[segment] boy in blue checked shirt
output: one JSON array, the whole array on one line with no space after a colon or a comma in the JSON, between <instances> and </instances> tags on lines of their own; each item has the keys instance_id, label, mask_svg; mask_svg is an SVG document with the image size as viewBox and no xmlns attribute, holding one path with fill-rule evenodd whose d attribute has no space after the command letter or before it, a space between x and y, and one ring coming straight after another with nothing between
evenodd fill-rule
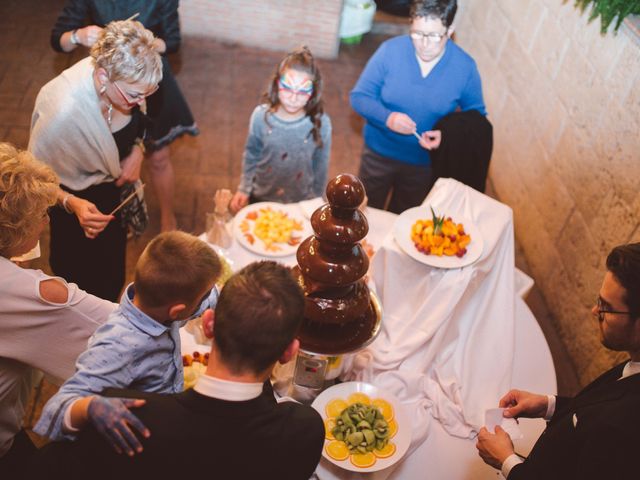
<instances>
[{"instance_id":1,"label":"boy in blue checked shirt","mask_svg":"<svg viewBox=\"0 0 640 480\"><path fill-rule=\"evenodd\" d=\"M123 451L130 455L143 450L130 425L148 438L149 430L127 409L142 405L144 400L124 400L100 397L100 393L108 387L129 388L150 392L175 393L183 390L183 370L179 330L187 321L198 317L217 303L218 294L215 284L221 272L221 264L216 254L206 243L184 232L174 231L160 234L149 243L137 262L134 280L125 290L120 305L110 316L106 323L97 329L89 341L88 349L79 356L76 365L76 372L47 403L34 431L55 440L75 438L75 434L90 420L119 453Z\"/></svg>"}]
</instances>

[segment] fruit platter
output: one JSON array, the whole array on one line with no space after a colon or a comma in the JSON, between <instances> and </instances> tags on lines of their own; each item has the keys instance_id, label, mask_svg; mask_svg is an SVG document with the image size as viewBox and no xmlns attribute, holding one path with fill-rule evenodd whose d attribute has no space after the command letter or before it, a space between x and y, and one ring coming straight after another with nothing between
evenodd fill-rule
<instances>
[{"instance_id":1,"label":"fruit platter","mask_svg":"<svg viewBox=\"0 0 640 480\"><path fill-rule=\"evenodd\" d=\"M195 351L190 354L185 354L182 356L184 375L184 390L190 389L195 385L198 379L206 370L207 364L208 366L209 353L202 353L198 351Z\"/></svg>"},{"instance_id":2,"label":"fruit platter","mask_svg":"<svg viewBox=\"0 0 640 480\"><path fill-rule=\"evenodd\" d=\"M435 212L431 209L432 215L432 219L419 219L415 221L411 228L411 239L418 250L426 255L449 256L455 256L462 258L467 252L467 247L471 241L471 236L465 232L463 223L455 223L451 217L437 216Z\"/></svg>"},{"instance_id":3,"label":"fruit platter","mask_svg":"<svg viewBox=\"0 0 640 480\"><path fill-rule=\"evenodd\" d=\"M483 249L483 239L477 227L467 218L455 213L437 214L437 209L432 206L419 206L407 210L398 217L394 226L394 238L403 251L415 260L425 264L440 268L459 268L472 264L481 256Z\"/></svg>"},{"instance_id":4,"label":"fruit platter","mask_svg":"<svg viewBox=\"0 0 640 480\"><path fill-rule=\"evenodd\" d=\"M234 235L241 245L251 251L260 255L277 257L294 254L302 240L310 234L310 228L307 221L299 210L298 206L294 204L281 204L270 202L262 202L249 205L237 213L234 222Z\"/></svg>"},{"instance_id":5,"label":"fruit platter","mask_svg":"<svg viewBox=\"0 0 640 480\"><path fill-rule=\"evenodd\" d=\"M409 445L411 437L410 425L402 406L395 396L384 393L372 385L360 382L347 382L329 388L316 398L312 405L323 417L325 428L325 443L322 456L332 463L347 470L359 472L372 472L384 469L401 459Z\"/></svg>"}]
</instances>

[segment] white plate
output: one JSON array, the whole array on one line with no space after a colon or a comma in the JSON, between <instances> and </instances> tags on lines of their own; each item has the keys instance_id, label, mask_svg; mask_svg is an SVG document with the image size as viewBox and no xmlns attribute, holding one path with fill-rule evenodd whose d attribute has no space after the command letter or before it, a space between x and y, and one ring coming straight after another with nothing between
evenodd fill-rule
<instances>
[{"instance_id":1,"label":"white plate","mask_svg":"<svg viewBox=\"0 0 640 480\"><path fill-rule=\"evenodd\" d=\"M377 458L375 463L372 467L361 468L352 464L349 458L342 461L335 460L328 455L323 447L322 454L328 461L344 469L356 472L373 472L385 469L399 461L404 455L409 447L412 435L409 418L402 404L394 395L385 392L370 384L359 382L348 382L335 385L322 392L312 403L312 407L318 411L325 421L327 417L325 407L328 402L334 399L341 398L346 401L349 395L356 392L364 393L372 399L381 398L389 402L394 410L394 419L398 425L398 430L396 434L391 440L396 446L396 451L392 456L385 458ZM325 439L325 447L330 441Z\"/></svg>"},{"instance_id":2,"label":"white plate","mask_svg":"<svg viewBox=\"0 0 640 480\"><path fill-rule=\"evenodd\" d=\"M238 212L234 219L233 231L236 238L242 246L252 252L262 256L275 257L281 257L295 254L300 243L313 233L308 220L305 218L297 204L283 204L272 202L259 202L245 207ZM300 222L303 228L302 230L294 230L293 235L300 238L300 242L295 245L290 245L286 243L280 243L274 244L281 249L276 251L266 249L264 242L253 233L255 221L246 219L247 214L254 212L259 213L259 210L269 208L286 213L289 217ZM249 225L249 233L253 235L254 243L250 243L245 234L239 227L245 219Z\"/></svg>"},{"instance_id":3,"label":"white plate","mask_svg":"<svg viewBox=\"0 0 640 480\"><path fill-rule=\"evenodd\" d=\"M471 236L471 240L467 247L467 253L461 258L454 256L447 256L427 255L419 251L414 244L410 237L412 225L419 219L432 219L431 209L427 205L412 208L405 211L397 218L393 230L395 239L404 252L419 262L435 267L448 269L464 267L473 263L481 256L483 249L483 239L477 227L468 219L457 214L451 215L442 211L434 206L434 210L440 215L452 216L454 222L463 224L466 233Z\"/></svg>"}]
</instances>

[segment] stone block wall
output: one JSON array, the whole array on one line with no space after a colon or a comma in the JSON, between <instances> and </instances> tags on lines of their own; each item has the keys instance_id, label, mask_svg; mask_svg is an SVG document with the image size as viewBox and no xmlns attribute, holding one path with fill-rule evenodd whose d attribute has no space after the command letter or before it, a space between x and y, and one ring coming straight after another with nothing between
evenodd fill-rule
<instances>
[{"instance_id":1,"label":"stone block wall","mask_svg":"<svg viewBox=\"0 0 640 480\"><path fill-rule=\"evenodd\" d=\"M338 53L339 44L338 33L343 0L181 0L180 5L181 28L183 35L203 36L273 50L288 51L305 43L315 56L322 58L335 58Z\"/></svg>"},{"instance_id":2,"label":"stone block wall","mask_svg":"<svg viewBox=\"0 0 640 480\"><path fill-rule=\"evenodd\" d=\"M640 42L626 25L616 34L600 35L600 19L588 24L588 14L575 9L571 0L507 0L479 1L465 0L457 21L457 41L478 63L490 120L494 124L495 145L489 177L499 197L514 209L516 235L523 247L535 280L540 287L555 318L560 335L574 362L583 385L626 355L605 351L599 343L597 322L590 313L602 281L605 257L613 246L640 239Z\"/></svg>"}]
</instances>

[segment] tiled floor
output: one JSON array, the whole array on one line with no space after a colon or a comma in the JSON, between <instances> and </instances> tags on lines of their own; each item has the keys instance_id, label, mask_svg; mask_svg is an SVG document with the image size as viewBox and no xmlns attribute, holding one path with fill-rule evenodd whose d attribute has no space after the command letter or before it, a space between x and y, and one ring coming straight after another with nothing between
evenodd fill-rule
<instances>
[{"instance_id":1,"label":"tiled floor","mask_svg":"<svg viewBox=\"0 0 640 480\"><path fill-rule=\"evenodd\" d=\"M281 54L203 39L185 37L180 53L171 58L175 73L190 104L202 132L199 137L182 139L172 145L172 157L176 172L176 209L180 229L191 232L201 232L204 228L206 211L212 211L214 191L220 187L235 190L241 167L241 159L250 113L257 103L271 73ZM1 0L0 5L0 135L0 140L11 142L24 149L27 145L31 110L40 86L82 57L80 53L69 55L54 53L49 46L49 32L65 0ZM342 172L356 172L362 143L360 132L363 122L349 107L348 94L369 56L385 37L381 35L366 35L361 45L342 46L338 60L319 61L325 83L324 98L333 126L333 141L330 176ZM568 394L575 392L578 387L574 369L553 328L552 318L539 292L535 288L529 297L529 303L547 337L555 361L560 392ZM128 250L128 270L130 279L132 267L144 246L158 231L157 209L153 190L147 189L147 198L151 215L151 225L143 237L130 243ZM47 270L47 238L43 240L44 256L37 266ZM517 249L517 264L522 269L528 271L523 254Z\"/></svg>"}]
</instances>

